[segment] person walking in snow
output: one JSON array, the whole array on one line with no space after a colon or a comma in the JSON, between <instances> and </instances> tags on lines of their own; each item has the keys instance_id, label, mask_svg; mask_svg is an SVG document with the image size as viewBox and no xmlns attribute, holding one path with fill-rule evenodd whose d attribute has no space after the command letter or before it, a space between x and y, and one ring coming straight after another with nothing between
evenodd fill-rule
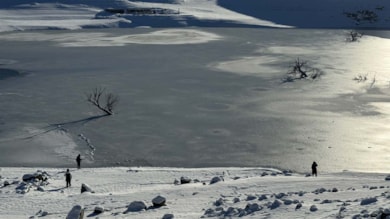
<instances>
[{"instance_id":1,"label":"person walking in snow","mask_svg":"<svg viewBox=\"0 0 390 219\"><path fill-rule=\"evenodd\" d=\"M81 156L79 153L76 159L77 164L77 168L80 169L81 163L81 159L82 161Z\"/></svg>"},{"instance_id":2,"label":"person walking in snow","mask_svg":"<svg viewBox=\"0 0 390 219\"><path fill-rule=\"evenodd\" d=\"M318 166L316 162L314 161L311 168L312 168L312 176L316 176L317 178L317 166Z\"/></svg>"},{"instance_id":3,"label":"person walking in snow","mask_svg":"<svg viewBox=\"0 0 390 219\"><path fill-rule=\"evenodd\" d=\"M70 172L69 173L69 169L68 168L65 174L66 183L66 187L70 187L71 186L71 182L72 176Z\"/></svg>"}]
</instances>

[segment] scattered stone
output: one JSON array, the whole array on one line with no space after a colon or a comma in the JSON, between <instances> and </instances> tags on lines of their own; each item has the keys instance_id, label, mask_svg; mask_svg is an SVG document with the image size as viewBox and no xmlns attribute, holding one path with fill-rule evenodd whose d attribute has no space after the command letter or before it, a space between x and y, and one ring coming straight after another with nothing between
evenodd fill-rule
<instances>
[{"instance_id":1,"label":"scattered stone","mask_svg":"<svg viewBox=\"0 0 390 219\"><path fill-rule=\"evenodd\" d=\"M147 208L146 204L142 201L134 201L130 203L128 207L127 212L134 212L143 211L147 209Z\"/></svg>"},{"instance_id":2,"label":"scattered stone","mask_svg":"<svg viewBox=\"0 0 390 219\"><path fill-rule=\"evenodd\" d=\"M224 181L224 179L222 177L216 176L212 178L210 182L210 184L214 184L220 182L220 181Z\"/></svg>"},{"instance_id":3,"label":"scattered stone","mask_svg":"<svg viewBox=\"0 0 390 219\"><path fill-rule=\"evenodd\" d=\"M312 205L310 208L310 211L313 212L317 211L318 209L316 205Z\"/></svg>"},{"instance_id":4,"label":"scattered stone","mask_svg":"<svg viewBox=\"0 0 390 219\"><path fill-rule=\"evenodd\" d=\"M10 185L9 181L4 181L3 184L4 188L5 187Z\"/></svg>"},{"instance_id":5,"label":"scattered stone","mask_svg":"<svg viewBox=\"0 0 390 219\"><path fill-rule=\"evenodd\" d=\"M322 188L315 190L315 193L322 193L327 191L325 188Z\"/></svg>"},{"instance_id":6,"label":"scattered stone","mask_svg":"<svg viewBox=\"0 0 390 219\"><path fill-rule=\"evenodd\" d=\"M216 200L214 204L215 206L219 206L223 205L224 201L221 197L220 199Z\"/></svg>"},{"instance_id":7,"label":"scattered stone","mask_svg":"<svg viewBox=\"0 0 390 219\"><path fill-rule=\"evenodd\" d=\"M361 199L360 205L366 205L371 204L377 202L377 198L376 197L372 197L370 198L366 198L362 200Z\"/></svg>"},{"instance_id":8,"label":"scattered stone","mask_svg":"<svg viewBox=\"0 0 390 219\"><path fill-rule=\"evenodd\" d=\"M273 203L269 205L269 208L272 210L278 208L282 203L278 200L276 199Z\"/></svg>"},{"instance_id":9,"label":"scattered stone","mask_svg":"<svg viewBox=\"0 0 390 219\"><path fill-rule=\"evenodd\" d=\"M174 181L174 185L179 185L180 184L179 180L175 179Z\"/></svg>"},{"instance_id":10,"label":"scattered stone","mask_svg":"<svg viewBox=\"0 0 390 219\"><path fill-rule=\"evenodd\" d=\"M165 206L166 202L166 198L161 196L156 196L158 197L155 197L152 201L154 207L158 207Z\"/></svg>"},{"instance_id":11,"label":"scattered stone","mask_svg":"<svg viewBox=\"0 0 390 219\"><path fill-rule=\"evenodd\" d=\"M38 186L37 189L38 191L43 192L46 190L41 186Z\"/></svg>"},{"instance_id":12,"label":"scattered stone","mask_svg":"<svg viewBox=\"0 0 390 219\"><path fill-rule=\"evenodd\" d=\"M103 206L96 206L94 209L94 213L96 214L100 214L104 212L105 210Z\"/></svg>"},{"instance_id":13,"label":"scattered stone","mask_svg":"<svg viewBox=\"0 0 390 219\"><path fill-rule=\"evenodd\" d=\"M30 191L31 186L30 184L25 182L21 182L16 188L16 193L24 194Z\"/></svg>"},{"instance_id":14,"label":"scattered stone","mask_svg":"<svg viewBox=\"0 0 390 219\"><path fill-rule=\"evenodd\" d=\"M221 206L218 207L214 210L219 211L223 211L225 209Z\"/></svg>"},{"instance_id":15,"label":"scattered stone","mask_svg":"<svg viewBox=\"0 0 390 219\"><path fill-rule=\"evenodd\" d=\"M25 182L40 181L47 181L49 176L50 175L46 172L39 170L38 171L32 174L25 174L22 176L22 180Z\"/></svg>"},{"instance_id":16,"label":"scattered stone","mask_svg":"<svg viewBox=\"0 0 390 219\"><path fill-rule=\"evenodd\" d=\"M292 200L288 199L284 199L283 202L285 205L290 205L294 202Z\"/></svg>"},{"instance_id":17,"label":"scattered stone","mask_svg":"<svg viewBox=\"0 0 390 219\"><path fill-rule=\"evenodd\" d=\"M22 176L22 180L25 182L31 181L35 179L35 176L32 174L25 174Z\"/></svg>"},{"instance_id":18,"label":"scattered stone","mask_svg":"<svg viewBox=\"0 0 390 219\"><path fill-rule=\"evenodd\" d=\"M324 200L320 203L323 204L327 204L332 203L332 201L327 199Z\"/></svg>"},{"instance_id":19,"label":"scattered stone","mask_svg":"<svg viewBox=\"0 0 390 219\"><path fill-rule=\"evenodd\" d=\"M242 211L240 210L239 210L233 207L229 207L224 214L225 217L231 217L235 215L237 215Z\"/></svg>"},{"instance_id":20,"label":"scattered stone","mask_svg":"<svg viewBox=\"0 0 390 219\"><path fill-rule=\"evenodd\" d=\"M191 182L191 179L187 177L182 176L180 179L180 183L182 184L186 184Z\"/></svg>"},{"instance_id":21,"label":"scattered stone","mask_svg":"<svg viewBox=\"0 0 390 219\"><path fill-rule=\"evenodd\" d=\"M204 217L205 216L210 217L216 217L217 215L213 209L209 208L210 209L207 209L202 217L203 219Z\"/></svg>"},{"instance_id":22,"label":"scattered stone","mask_svg":"<svg viewBox=\"0 0 390 219\"><path fill-rule=\"evenodd\" d=\"M77 205L73 207L69 212L66 218L67 219L83 219L84 215L84 209L81 205Z\"/></svg>"},{"instance_id":23,"label":"scattered stone","mask_svg":"<svg viewBox=\"0 0 390 219\"><path fill-rule=\"evenodd\" d=\"M161 218L164 219L173 219L174 217L174 215L172 214L166 214Z\"/></svg>"},{"instance_id":24,"label":"scattered stone","mask_svg":"<svg viewBox=\"0 0 390 219\"><path fill-rule=\"evenodd\" d=\"M94 192L88 184L82 183L81 188L81 193L88 192L94 193Z\"/></svg>"},{"instance_id":25,"label":"scattered stone","mask_svg":"<svg viewBox=\"0 0 390 219\"><path fill-rule=\"evenodd\" d=\"M253 195L248 195L246 199L248 201L255 200L257 197Z\"/></svg>"},{"instance_id":26,"label":"scattered stone","mask_svg":"<svg viewBox=\"0 0 390 219\"><path fill-rule=\"evenodd\" d=\"M279 193L274 195L277 199L280 199L288 195L284 193Z\"/></svg>"},{"instance_id":27,"label":"scattered stone","mask_svg":"<svg viewBox=\"0 0 390 219\"><path fill-rule=\"evenodd\" d=\"M241 201L240 200L238 197L236 197L233 199L233 203L237 203Z\"/></svg>"},{"instance_id":28,"label":"scattered stone","mask_svg":"<svg viewBox=\"0 0 390 219\"><path fill-rule=\"evenodd\" d=\"M332 191L333 192L338 192L338 189L337 188L333 188Z\"/></svg>"},{"instance_id":29,"label":"scattered stone","mask_svg":"<svg viewBox=\"0 0 390 219\"><path fill-rule=\"evenodd\" d=\"M263 176L267 176L270 175L266 172L264 172L260 175L263 177Z\"/></svg>"},{"instance_id":30,"label":"scattered stone","mask_svg":"<svg viewBox=\"0 0 390 219\"><path fill-rule=\"evenodd\" d=\"M301 208L302 206L302 204L300 203L298 203L295 208L295 210L297 210Z\"/></svg>"},{"instance_id":31,"label":"scattered stone","mask_svg":"<svg viewBox=\"0 0 390 219\"><path fill-rule=\"evenodd\" d=\"M385 180L388 181L390 180L390 175L386 176Z\"/></svg>"},{"instance_id":32,"label":"scattered stone","mask_svg":"<svg viewBox=\"0 0 390 219\"><path fill-rule=\"evenodd\" d=\"M260 201L268 199L267 198L267 196L263 194L264 195L262 195L257 199Z\"/></svg>"},{"instance_id":33,"label":"scattered stone","mask_svg":"<svg viewBox=\"0 0 390 219\"><path fill-rule=\"evenodd\" d=\"M247 204L244 210L248 213L246 214L250 214L254 212L259 211L263 208L256 203L249 204L251 203Z\"/></svg>"},{"instance_id":34,"label":"scattered stone","mask_svg":"<svg viewBox=\"0 0 390 219\"><path fill-rule=\"evenodd\" d=\"M382 211L380 210L377 210L373 211L370 215L370 217L374 217L381 216L382 215ZM383 217L378 217L381 218Z\"/></svg>"}]
</instances>

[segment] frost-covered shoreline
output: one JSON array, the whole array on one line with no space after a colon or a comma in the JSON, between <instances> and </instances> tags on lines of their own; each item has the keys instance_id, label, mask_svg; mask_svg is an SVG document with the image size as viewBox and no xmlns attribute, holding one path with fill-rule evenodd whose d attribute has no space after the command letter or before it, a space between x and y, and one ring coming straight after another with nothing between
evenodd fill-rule
<instances>
[{"instance_id":1,"label":"frost-covered shoreline","mask_svg":"<svg viewBox=\"0 0 390 219\"><path fill-rule=\"evenodd\" d=\"M0 196L4 203L0 207L0 218L64 218L73 206L80 205L85 209L85 216L95 218L160 218L172 216L176 218L233 218L245 216L245 218L358 218L389 213L389 181L385 181L387 174L371 173L357 173L351 172L320 174L316 177L273 169L259 168L169 168L133 167L95 168L70 169L73 176L71 188L65 188L64 169L50 168L16 168L4 168L0 169L1 180ZM20 185L24 174L30 174L44 171L48 176L48 180L40 186L36 186L41 182L30 183L29 191L24 193L17 189ZM165 199L165 205L161 207L153 207L153 200L157 197ZM147 209L137 210L130 207L132 202L142 202ZM94 191L80 193L81 184L87 184ZM105 209L103 213L93 213L97 207ZM190 179L189 183L181 184L181 178Z\"/></svg>"}]
</instances>

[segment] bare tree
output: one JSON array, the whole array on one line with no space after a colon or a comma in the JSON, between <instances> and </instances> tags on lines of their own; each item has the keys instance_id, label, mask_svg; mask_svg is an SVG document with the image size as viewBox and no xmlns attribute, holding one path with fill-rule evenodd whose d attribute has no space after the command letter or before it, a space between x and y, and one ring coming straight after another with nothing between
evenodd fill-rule
<instances>
[{"instance_id":1,"label":"bare tree","mask_svg":"<svg viewBox=\"0 0 390 219\"><path fill-rule=\"evenodd\" d=\"M304 78L308 77L307 72L306 66L307 62L308 61L300 61L299 58L297 58L290 72L287 73L296 76L298 76L300 78Z\"/></svg>"},{"instance_id":2,"label":"bare tree","mask_svg":"<svg viewBox=\"0 0 390 219\"><path fill-rule=\"evenodd\" d=\"M106 93L104 88L99 87L95 87L91 92L86 94L87 100L89 102L108 115L112 115L113 114L113 110L119 101L119 97L116 95L112 93Z\"/></svg>"},{"instance_id":3,"label":"bare tree","mask_svg":"<svg viewBox=\"0 0 390 219\"><path fill-rule=\"evenodd\" d=\"M313 68L307 65L307 61L302 61L298 58L297 58L294 63L291 67L287 74L289 75L282 80L285 82L292 82L298 79L307 79L305 78L314 79L312 80L319 78L323 73L323 72L316 68Z\"/></svg>"},{"instance_id":4,"label":"bare tree","mask_svg":"<svg viewBox=\"0 0 390 219\"><path fill-rule=\"evenodd\" d=\"M357 42L359 38L360 38L364 35L363 34L353 30L348 33L347 41L350 42Z\"/></svg>"},{"instance_id":5,"label":"bare tree","mask_svg":"<svg viewBox=\"0 0 390 219\"><path fill-rule=\"evenodd\" d=\"M359 83L361 82L365 82L368 78L367 74L364 75L360 74L356 76L352 79Z\"/></svg>"}]
</instances>

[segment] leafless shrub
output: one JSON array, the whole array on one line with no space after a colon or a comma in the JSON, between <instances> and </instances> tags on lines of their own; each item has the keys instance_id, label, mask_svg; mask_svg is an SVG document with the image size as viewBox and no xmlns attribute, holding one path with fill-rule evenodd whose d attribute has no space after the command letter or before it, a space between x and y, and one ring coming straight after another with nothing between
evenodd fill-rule
<instances>
[{"instance_id":1,"label":"leafless shrub","mask_svg":"<svg viewBox=\"0 0 390 219\"><path fill-rule=\"evenodd\" d=\"M352 79L354 80L358 82L358 83L367 81L367 78L368 80L367 74L363 75L360 74L356 76Z\"/></svg>"},{"instance_id":2,"label":"leafless shrub","mask_svg":"<svg viewBox=\"0 0 390 219\"><path fill-rule=\"evenodd\" d=\"M374 22L378 21L378 16L374 11L370 10L357 10L359 11L351 12L344 12L344 15L349 18L356 22L356 25L358 25L364 22L374 23Z\"/></svg>"},{"instance_id":3,"label":"leafless shrub","mask_svg":"<svg viewBox=\"0 0 390 219\"><path fill-rule=\"evenodd\" d=\"M358 32L354 30L350 31L348 34L347 41L350 42L357 42L359 38L360 38L364 35L363 34Z\"/></svg>"},{"instance_id":4,"label":"leafless shrub","mask_svg":"<svg viewBox=\"0 0 390 219\"><path fill-rule=\"evenodd\" d=\"M112 93L106 93L104 88L99 87L95 87L91 92L86 94L87 100L89 102L108 115L112 115L115 107L119 101L119 97L116 95Z\"/></svg>"},{"instance_id":5,"label":"leafless shrub","mask_svg":"<svg viewBox=\"0 0 390 219\"><path fill-rule=\"evenodd\" d=\"M366 75L360 75L354 77L356 78L352 79L358 82L358 83L365 82L369 79L368 74L364 74ZM370 88L373 88L376 82L376 76L375 74L372 78L370 85Z\"/></svg>"},{"instance_id":6,"label":"leafless shrub","mask_svg":"<svg viewBox=\"0 0 390 219\"><path fill-rule=\"evenodd\" d=\"M371 88L373 88L376 82L376 76L375 74L371 82L370 87Z\"/></svg>"},{"instance_id":7,"label":"leafless shrub","mask_svg":"<svg viewBox=\"0 0 390 219\"><path fill-rule=\"evenodd\" d=\"M307 61L302 61L298 58L297 58L286 75L288 76L283 79L283 82L292 82L298 79L318 79L323 73L320 69L313 68L307 65Z\"/></svg>"}]
</instances>

